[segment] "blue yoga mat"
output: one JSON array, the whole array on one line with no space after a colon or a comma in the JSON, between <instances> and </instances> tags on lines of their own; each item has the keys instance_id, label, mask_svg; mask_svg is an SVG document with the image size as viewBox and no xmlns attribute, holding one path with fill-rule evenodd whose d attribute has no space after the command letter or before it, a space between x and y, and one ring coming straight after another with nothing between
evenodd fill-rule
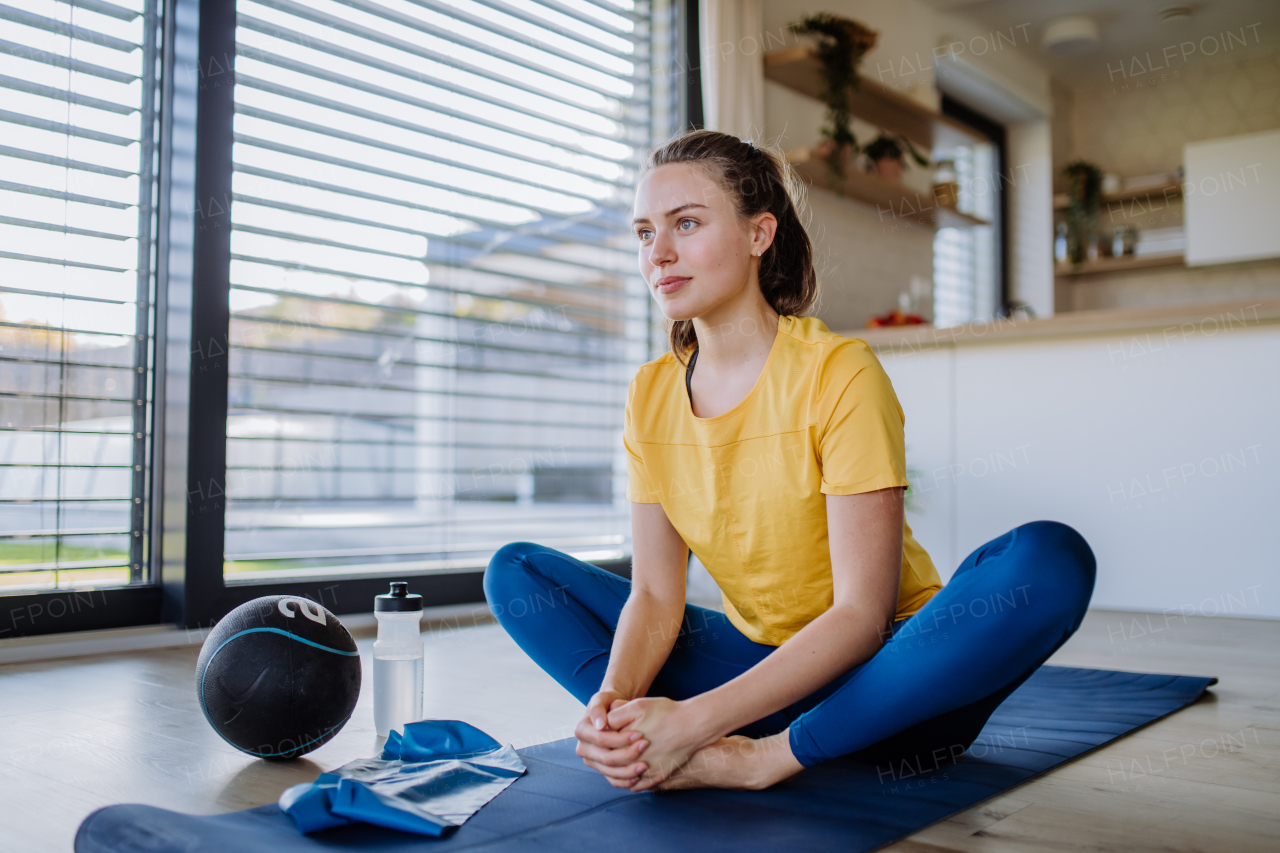
<instances>
[{"instance_id":1,"label":"blue yoga mat","mask_svg":"<svg viewBox=\"0 0 1280 853\"><path fill-rule=\"evenodd\" d=\"M476 850L480 851L682 849L704 852L755 849L870 851L970 807L1194 702L1217 679L1043 666L999 706L977 740L957 761L874 766L843 759L819 764L761 793L705 789L653 794L614 789L597 772L582 765L572 738L520 750L528 771L447 838L429 838L366 825L340 827L304 836L276 804L225 815L193 816L144 805L113 805L90 814L80 826L75 842L76 853L293 853L340 850L381 851Z\"/></svg>"}]
</instances>

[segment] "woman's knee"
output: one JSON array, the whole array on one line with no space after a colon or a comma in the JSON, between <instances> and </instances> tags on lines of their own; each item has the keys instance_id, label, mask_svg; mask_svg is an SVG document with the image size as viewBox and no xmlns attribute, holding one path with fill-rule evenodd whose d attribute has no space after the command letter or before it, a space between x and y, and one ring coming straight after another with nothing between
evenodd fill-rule
<instances>
[{"instance_id":1,"label":"woman's knee","mask_svg":"<svg viewBox=\"0 0 1280 853\"><path fill-rule=\"evenodd\" d=\"M498 549L491 558L484 573L482 584L487 599L491 605L496 601L507 597L505 593L510 582L522 580L522 575L530 569L526 559L530 553L543 547L531 542L519 541L505 544Z\"/></svg>"},{"instance_id":2,"label":"woman's knee","mask_svg":"<svg viewBox=\"0 0 1280 853\"><path fill-rule=\"evenodd\" d=\"M1060 586L1060 594L1074 594L1081 608L1086 607L1094 587L1096 576L1096 559L1088 543L1078 531L1060 522L1043 520L1021 525L1017 530L1017 541L1019 546L1033 552L1035 572L1044 579Z\"/></svg>"},{"instance_id":3,"label":"woman's knee","mask_svg":"<svg viewBox=\"0 0 1280 853\"><path fill-rule=\"evenodd\" d=\"M1018 529L1019 542L1030 541L1043 550L1050 550L1058 554L1069 555L1082 571L1091 575L1097 566L1092 550L1082 535L1072 527L1060 522L1048 520L1040 520L1021 525Z\"/></svg>"}]
</instances>

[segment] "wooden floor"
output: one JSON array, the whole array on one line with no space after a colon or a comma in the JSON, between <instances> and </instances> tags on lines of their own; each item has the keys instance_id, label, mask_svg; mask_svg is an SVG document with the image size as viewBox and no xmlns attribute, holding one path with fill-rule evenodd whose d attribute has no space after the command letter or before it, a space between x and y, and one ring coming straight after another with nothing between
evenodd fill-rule
<instances>
[{"instance_id":1,"label":"wooden floor","mask_svg":"<svg viewBox=\"0 0 1280 853\"><path fill-rule=\"evenodd\" d=\"M1199 703L958 816L932 826L888 848L899 853L1068 850L1179 851L1280 851L1280 621L1154 616L1093 610L1078 633L1050 662L1062 665L1217 676L1221 682ZM117 802L139 802L192 813L218 813L274 802L283 789L378 749L367 690L351 721L333 741L302 759L284 764L254 760L224 743L203 720L193 688L197 646L183 648L0 666L0 851L70 851L76 827L91 810ZM495 624L465 624L427 633L426 717L463 719L518 747L568 737L582 707L529 661ZM370 671L372 637L358 639L366 672Z\"/></svg>"}]
</instances>

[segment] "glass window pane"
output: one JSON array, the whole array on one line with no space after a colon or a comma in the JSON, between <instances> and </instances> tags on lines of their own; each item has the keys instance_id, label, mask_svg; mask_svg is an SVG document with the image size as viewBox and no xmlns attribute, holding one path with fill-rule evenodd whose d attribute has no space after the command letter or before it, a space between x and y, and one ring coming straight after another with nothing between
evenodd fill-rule
<instances>
[{"instance_id":1,"label":"glass window pane","mask_svg":"<svg viewBox=\"0 0 1280 853\"><path fill-rule=\"evenodd\" d=\"M16 1L14 19L6 23L8 48L0 56L0 132L5 152L0 158L0 594L54 588L121 585L148 581L146 482L151 404L152 210L158 17L154 1L116 0L87 7L51 0L35 3Z\"/></svg>"}]
</instances>

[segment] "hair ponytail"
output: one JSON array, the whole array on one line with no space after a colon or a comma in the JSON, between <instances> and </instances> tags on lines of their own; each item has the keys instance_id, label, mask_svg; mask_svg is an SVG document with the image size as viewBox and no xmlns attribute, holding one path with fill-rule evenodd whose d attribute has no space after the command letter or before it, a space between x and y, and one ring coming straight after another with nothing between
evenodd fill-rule
<instances>
[{"instance_id":1,"label":"hair ponytail","mask_svg":"<svg viewBox=\"0 0 1280 853\"><path fill-rule=\"evenodd\" d=\"M707 130L693 130L675 137L651 152L640 176L658 166L675 163L695 163L728 193L740 218L745 221L765 212L773 214L778 224L772 243L760 259L759 280L762 293L769 305L780 315L801 315L813 305L819 295L811 242L797 212L804 203L801 184L780 151L757 146L731 135ZM672 351L681 362L698 341L692 320L676 320L669 329L669 343Z\"/></svg>"}]
</instances>

